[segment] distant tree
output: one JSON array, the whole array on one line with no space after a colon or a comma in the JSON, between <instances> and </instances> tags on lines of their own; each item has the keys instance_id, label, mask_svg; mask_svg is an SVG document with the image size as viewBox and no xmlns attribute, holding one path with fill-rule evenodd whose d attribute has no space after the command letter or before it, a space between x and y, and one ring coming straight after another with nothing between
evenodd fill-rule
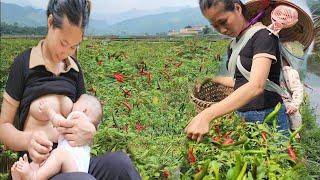
<instances>
[{"instance_id":1,"label":"distant tree","mask_svg":"<svg viewBox=\"0 0 320 180\"><path fill-rule=\"evenodd\" d=\"M207 25L205 25L205 26L202 31L202 32L204 35L211 34L213 33L213 29Z\"/></svg>"},{"instance_id":2,"label":"distant tree","mask_svg":"<svg viewBox=\"0 0 320 180\"><path fill-rule=\"evenodd\" d=\"M185 29L189 28L193 28L192 27L191 25L187 25L186 27L185 25Z\"/></svg>"},{"instance_id":3,"label":"distant tree","mask_svg":"<svg viewBox=\"0 0 320 180\"><path fill-rule=\"evenodd\" d=\"M0 35L46 35L47 31L47 27L42 26L38 27L19 26L17 23L12 24L4 23L6 22L1 22L0 31Z\"/></svg>"},{"instance_id":4,"label":"distant tree","mask_svg":"<svg viewBox=\"0 0 320 180\"><path fill-rule=\"evenodd\" d=\"M165 32L159 32L161 33L156 33L156 36L167 36L167 33Z\"/></svg>"}]
</instances>

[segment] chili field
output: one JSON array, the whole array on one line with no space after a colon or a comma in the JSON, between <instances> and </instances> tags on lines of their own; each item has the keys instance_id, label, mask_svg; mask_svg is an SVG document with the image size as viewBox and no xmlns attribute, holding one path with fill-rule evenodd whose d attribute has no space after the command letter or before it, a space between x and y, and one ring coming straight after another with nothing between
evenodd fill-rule
<instances>
[{"instance_id":1,"label":"chili field","mask_svg":"<svg viewBox=\"0 0 320 180\"><path fill-rule=\"evenodd\" d=\"M189 140L184 133L184 129L188 123L197 113L196 107L190 97L195 83L219 73L223 66L223 59L229 40L195 39L127 40L119 41L104 39L95 39L87 38L81 45L77 56L84 74L87 93L98 97L103 105L104 115L95 137L91 152L93 157L109 151L122 151L127 153L133 161L143 179L240 179L320 179L320 130L315 124L315 119L309 107L307 96L301 109L304 125L301 132L301 140L284 136L273 127L265 124L252 124L246 123L235 114L230 114L212 122L209 134L199 143ZM9 70L15 56L38 43L39 39L9 39L1 38L1 67L0 71L1 97L4 89ZM9 164L17 158L16 154L7 150L1 144L0 157L2 174L0 178L6 178Z\"/></svg>"}]
</instances>

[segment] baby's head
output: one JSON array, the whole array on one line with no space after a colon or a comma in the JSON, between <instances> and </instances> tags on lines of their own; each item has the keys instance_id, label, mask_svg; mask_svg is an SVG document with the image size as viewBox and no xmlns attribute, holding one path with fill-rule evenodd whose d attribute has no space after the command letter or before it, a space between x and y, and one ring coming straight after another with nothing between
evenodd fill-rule
<instances>
[{"instance_id":1,"label":"baby's head","mask_svg":"<svg viewBox=\"0 0 320 180\"><path fill-rule=\"evenodd\" d=\"M269 27L277 36L282 29L286 29L294 26L298 21L298 11L294 8L290 6L286 5L278 5L271 13L271 22L272 22L269 26Z\"/></svg>"},{"instance_id":2,"label":"baby's head","mask_svg":"<svg viewBox=\"0 0 320 180\"><path fill-rule=\"evenodd\" d=\"M102 117L102 109L100 101L95 97L90 95L84 94L82 94L78 100L74 103L72 111L79 111L85 113L87 116L91 121L96 120L100 120Z\"/></svg>"}]
</instances>

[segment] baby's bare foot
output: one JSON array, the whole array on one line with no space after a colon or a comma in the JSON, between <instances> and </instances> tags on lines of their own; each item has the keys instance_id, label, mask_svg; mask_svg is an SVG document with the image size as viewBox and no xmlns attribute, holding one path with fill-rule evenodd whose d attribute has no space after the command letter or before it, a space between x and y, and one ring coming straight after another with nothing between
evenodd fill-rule
<instances>
[{"instance_id":1,"label":"baby's bare foot","mask_svg":"<svg viewBox=\"0 0 320 180\"><path fill-rule=\"evenodd\" d=\"M16 162L12 165L11 170L11 172L12 180L22 180L22 179L18 171L17 170L17 162Z\"/></svg>"},{"instance_id":2,"label":"baby's bare foot","mask_svg":"<svg viewBox=\"0 0 320 180\"><path fill-rule=\"evenodd\" d=\"M21 178L21 180L36 180L35 173L35 172L30 165L28 161L27 155L25 154L22 159L20 156L18 163L17 161L17 171L19 174Z\"/></svg>"}]
</instances>

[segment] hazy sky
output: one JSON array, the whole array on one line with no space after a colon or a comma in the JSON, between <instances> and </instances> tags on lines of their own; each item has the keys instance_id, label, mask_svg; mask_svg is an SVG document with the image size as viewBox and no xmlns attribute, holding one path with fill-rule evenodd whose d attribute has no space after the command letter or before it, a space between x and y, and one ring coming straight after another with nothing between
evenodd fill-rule
<instances>
[{"instance_id":1,"label":"hazy sky","mask_svg":"<svg viewBox=\"0 0 320 180\"><path fill-rule=\"evenodd\" d=\"M130 9L156 9L162 7L186 6L190 6L194 7L198 6L198 0L92 0L93 6L94 11L100 13L117 13L126 11ZM27 6L28 5L37 8L46 9L47 4L49 0L0 0L3 2L18 4L23 6Z\"/></svg>"},{"instance_id":2,"label":"hazy sky","mask_svg":"<svg viewBox=\"0 0 320 180\"><path fill-rule=\"evenodd\" d=\"M179 6L177 7L185 6L189 6L194 7L198 6L198 0L92 0L94 12L92 13L101 13L106 14L104 13L110 14L123 12L132 9L146 9L148 10L157 9L161 7L172 7ZM23 6L27 6L28 5L37 8L46 9L47 4L49 0L0 0L3 2L18 4ZM289 0L303 6L306 4L306 0ZM249 0L241 0L245 2Z\"/></svg>"}]
</instances>

